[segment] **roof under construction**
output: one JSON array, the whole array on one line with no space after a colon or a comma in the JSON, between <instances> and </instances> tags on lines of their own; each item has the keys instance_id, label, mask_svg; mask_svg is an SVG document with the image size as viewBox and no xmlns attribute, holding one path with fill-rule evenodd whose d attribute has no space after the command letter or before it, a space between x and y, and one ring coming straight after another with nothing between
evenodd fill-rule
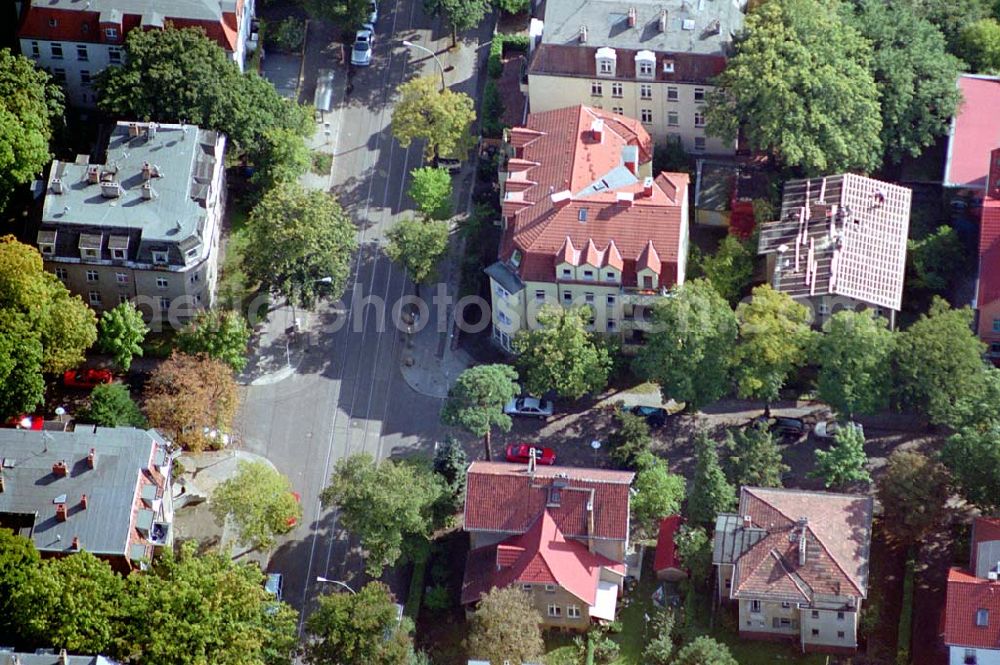
<instances>
[{"instance_id":1,"label":"roof under construction","mask_svg":"<svg viewBox=\"0 0 1000 665\"><path fill-rule=\"evenodd\" d=\"M911 195L910 189L853 174L845 174L789 182L785 185L780 220L762 225L758 253L777 255L772 281L772 286L796 299L824 295L838 295L893 310L900 310L904 278Z\"/></svg>"}]
</instances>

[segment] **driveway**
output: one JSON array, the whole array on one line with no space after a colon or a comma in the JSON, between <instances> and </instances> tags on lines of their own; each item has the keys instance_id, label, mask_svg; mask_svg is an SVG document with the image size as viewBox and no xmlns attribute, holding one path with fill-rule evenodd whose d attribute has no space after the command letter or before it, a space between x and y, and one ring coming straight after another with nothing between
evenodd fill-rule
<instances>
[{"instance_id":1,"label":"driveway","mask_svg":"<svg viewBox=\"0 0 1000 665\"><path fill-rule=\"evenodd\" d=\"M273 84L279 94L288 99L297 99L299 90L299 78L302 67L302 57L298 55L275 52L266 52L261 65L262 75Z\"/></svg>"}]
</instances>

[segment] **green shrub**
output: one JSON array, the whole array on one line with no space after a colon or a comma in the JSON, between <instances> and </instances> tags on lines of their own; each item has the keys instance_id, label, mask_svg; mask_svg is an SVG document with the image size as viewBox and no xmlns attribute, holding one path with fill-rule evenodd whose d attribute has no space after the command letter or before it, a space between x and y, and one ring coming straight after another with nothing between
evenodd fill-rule
<instances>
[{"instance_id":1,"label":"green shrub","mask_svg":"<svg viewBox=\"0 0 1000 665\"><path fill-rule=\"evenodd\" d=\"M296 52L301 49L305 38L306 28L304 21L294 17L289 17L278 23L269 25L265 37L268 44L279 51L290 52Z\"/></svg>"},{"instance_id":2,"label":"green shrub","mask_svg":"<svg viewBox=\"0 0 1000 665\"><path fill-rule=\"evenodd\" d=\"M311 169L314 174L322 176L329 176L332 167L333 154L322 152L316 152L312 153L312 164Z\"/></svg>"},{"instance_id":3,"label":"green shrub","mask_svg":"<svg viewBox=\"0 0 1000 665\"><path fill-rule=\"evenodd\" d=\"M445 610L451 607L452 603L451 595L446 587L441 585L435 585L427 590L424 595L424 599L423 603L426 608L433 611L440 611Z\"/></svg>"},{"instance_id":4,"label":"green shrub","mask_svg":"<svg viewBox=\"0 0 1000 665\"><path fill-rule=\"evenodd\" d=\"M489 54L487 70L490 77L497 78L501 76L503 68L502 58L505 52L516 51L527 52L530 38L526 35L495 34L492 40ZM498 5L502 3L508 3L512 5L520 4L521 0L497 0ZM523 0L526 5L528 2Z\"/></svg>"},{"instance_id":5,"label":"green shrub","mask_svg":"<svg viewBox=\"0 0 1000 665\"><path fill-rule=\"evenodd\" d=\"M495 0L495 4L498 9L508 14L517 14L528 10L530 4L529 0Z\"/></svg>"},{"instance_id":6,"label":"green shrub","mask_svg":"<svg viewBox=\"0 0 1000 665\"><path fill-rule=\"evenodd\" d=\"M488 138L499 138L503 133L505 126L502 119L504 112L504 105L498 88L493 80L488 80L485 86L483 100L482 135Z\"/></svg>"}]
</instances>

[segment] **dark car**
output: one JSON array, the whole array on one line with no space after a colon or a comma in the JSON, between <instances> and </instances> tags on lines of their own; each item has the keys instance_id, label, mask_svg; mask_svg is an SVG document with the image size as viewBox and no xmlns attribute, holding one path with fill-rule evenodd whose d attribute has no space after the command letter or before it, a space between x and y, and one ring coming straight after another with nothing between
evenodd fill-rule
<instances>
[{"instance_id":1,"label":"dark car","mask_svg":"<svg viewBox=\"0 0 1000 665\"><path fill-rule=\"evenodd\" d=\"M748 426L766 427L771 432L786 439L793 439L797 440L806 434L807 428L805 423L801 418L785 417L774 417L768 418L761 416L749 421Z\"/></svg>"},{"instance_id":2,"label":"dark car","mask_svg":"<svg viewBox=\"0 0 1000 665\"><path fill-rule=\"evenodd\" d=\"M526 443L515 443L507 446L506 451L506 459L510 462L526 463L530 460L531 451L535 450L535 459L537 464L548 465L554 465L556 457L553 449L548 447L536 446Z\"/></svg>"},{"instance_id":3,"label":"dark car","mask_svg":"<svg viewBox=\"0 0 1000 665\"><path fill-rule=\"evenodd\" d=\"M665 425L670 416L667 410L661 407L648 406L642 405L638 405L631 407L628 411L632 414L638 416L643 417L650 428L654 429L662 427Z\"/></svg>"}]
</instances>

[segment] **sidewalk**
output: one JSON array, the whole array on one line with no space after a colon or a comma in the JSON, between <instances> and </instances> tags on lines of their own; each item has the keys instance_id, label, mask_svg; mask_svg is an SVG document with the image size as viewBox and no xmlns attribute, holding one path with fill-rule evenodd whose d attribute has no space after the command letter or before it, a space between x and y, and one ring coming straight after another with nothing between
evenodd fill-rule
<instances>
[{"instance_id":1,"label":"sidewalk","mask_svg":"<svg viewBox=\"0 0 1000 665\"><path fill-rule=\"evenodd\" d=\"M237 377L238 382L244 385L266 385L278 382L293 375L306 352L305 345L310 337L306 333L310 313L297 307L293 313L293 308L283 304L267 312L267 318L256 326L250 342L251 349L246 368Z\"/></svg>"}]
</instances>

